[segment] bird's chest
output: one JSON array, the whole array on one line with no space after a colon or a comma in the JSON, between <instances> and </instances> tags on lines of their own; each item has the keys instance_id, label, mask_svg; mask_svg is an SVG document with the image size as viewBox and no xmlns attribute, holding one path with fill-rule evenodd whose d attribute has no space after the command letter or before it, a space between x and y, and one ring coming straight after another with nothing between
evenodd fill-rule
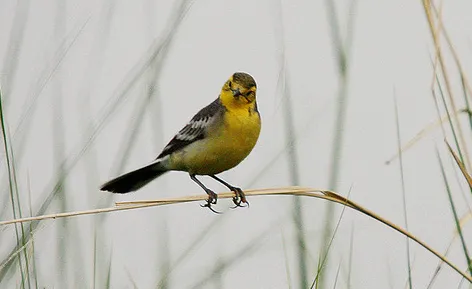
<instances>
[{"instance_id":1,"label":"bird's chest","mask_svg":"<svg viewBox=\"0 0 472 289\"><path fill-rule=\"evenodd\" d=\"M192 146L182 151L179 160L179 164L174 164L178 169L187 171L191 173L203 175L214 174L230 169L240 163L251 151L255 145L259 136L260 130L260 119L257 112L242 111L232 112L227 111L219 125L209 129L208 134L203 140L197 142Z\"/></svg>"},{"instance_id":2,"label":"bird's chest","mask_svg":"<svg viewBox=\"0 0 472 289\"><path fill-rule=\"evenodd\" d=\"M211 148L205 153L205 166L211 164L212 168L219 172L229 169L235 166L248 156L255 145L259 136L260 130L260 122L259 115L255 112L244 114L240 112L238 113L233 113L227 112L225 115L223 124L212 141Z\"/></svg>"},{"instance_id":3,"label":"bird's chest","mask_svg":"<svg viewBox=\"0 0 472 289\"><path fill-rule=\"evenodd\" d=\"M222 146L224 146L226 151L233 152L237 154L247 152L247 154L250 152L256 143L260 132L260 119L258 113L254 111L241 111L239 112L228 112L224 118L224 125L220 131L219 138Z\"/></svg>"}]
</instances>

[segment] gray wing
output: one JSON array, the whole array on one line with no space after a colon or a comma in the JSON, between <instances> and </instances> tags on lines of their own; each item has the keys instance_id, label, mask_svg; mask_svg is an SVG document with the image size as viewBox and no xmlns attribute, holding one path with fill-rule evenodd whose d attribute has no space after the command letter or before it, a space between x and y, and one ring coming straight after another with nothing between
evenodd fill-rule
<instances>
[{"instance_id":1,"label":"gray wing","mask_svg":"<svg viewBox=\"0 0 472 289\"><path fill-rule=\"evenodd\" d=\"M161 153L157 158L158 159L162 158L175 152L185 147L194 142L204 138L205 136L206 130L221 114L225 109L218 98L210 104L202 109L192 118L188 124L177 133L174 137L165 147Z\"/></svg>"}]
</instances>

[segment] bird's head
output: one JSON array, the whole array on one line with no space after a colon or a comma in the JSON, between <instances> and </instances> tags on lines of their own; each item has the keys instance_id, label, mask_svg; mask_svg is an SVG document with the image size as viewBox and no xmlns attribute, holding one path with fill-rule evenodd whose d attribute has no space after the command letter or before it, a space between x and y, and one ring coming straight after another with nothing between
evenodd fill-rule
<instances>
[{"instance_id":1,"label":"bird's head","mask_svg":"<svg viewBox=\"0 0 472 289\"><path fill-rule=\"evenodd\" d=\"M220 97L223 105L233 107L239 107L244 108L251 104L255 103L256 99L256 91L257 87L254 78L250 75L246 73L240 72L236 72L227 80L222 89Z\"/></svg>"}]
</instances>

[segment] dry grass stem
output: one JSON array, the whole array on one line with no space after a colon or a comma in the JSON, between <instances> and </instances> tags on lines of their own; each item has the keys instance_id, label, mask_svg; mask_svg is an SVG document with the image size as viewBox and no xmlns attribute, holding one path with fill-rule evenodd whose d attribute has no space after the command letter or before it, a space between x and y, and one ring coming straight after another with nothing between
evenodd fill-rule
<instances>
[{"instance_id":1,"label":"dry grass stem","mask_svg":"<svg viewBox=\"0 0 472 289\"><path fill-rule=\"evenodd\" d=\"M461 171L467 181L470 188L472 188L472 178L468 172L467 171L464 165L459 158L450 145L446 140L445 142L450 152L455 160Z\"/></svg>"},{"instance_id":2,"label":"dry grass stem","mask_svg":"<svg viewBox=\"0 0 472 289\"><path fill-rule=\"evenodd\" d=\"M422 139L427 135L443 124L448 122L450 120L449 119L448 115L443 115L441 119L429 124L421 130L401 148L401 153L405 152L411 148ZM391 161L392 162L399 157L399 152L397 152L385 162L386 165L390 165ZM466 109L459 109L461 110L455 112L454 114L460 114L464 113L469 114L472 113Z\"/></svg>"},{"instance_id":3,"label":"dry grass stem","mask_svg":"<svg viewBox=\"0 0 472 289\"><path fill-rule=\"evenodd\" d=\"M439 253L415 236L404 229L385 219L379 216L373 212L342 196L332 191L300 187L287 187L283 188L273 188L253 190L249 190L245 191L246 196L284 195L301 196L311 197L323 199L349 207L371 217L406 236L420 245L429 251L466 279L472 284L472 277L465 273ZM89 215L151 207L165 205L199 201L205 201L208 195L197 195L178 198L155 200L132 201L126 202L117 202L114 207L100 209L43 215L35 217L30 217L0 222L0 226L17 223L48 219L52 219L85 215ZM232 192L218 193L219 199L224 199L231 198L235 195Z\"/></svg>"},{"instance_id":4,"label":"dry grass stem","mask_svg":"<svg viewBox=\"0 0 472 289\"><path fill-rule=\"evenodd\" d=\"M431 0L423 0L423 5L430 30L433 41L435 46L436 54L443 77L450 103L453 111L458 111L456 103L453 94L452 85L451 87L450 81L443 56L439 38L441 30L442 24L441 18L437 18L438 23L435 26L435 21ZM458 118L457 114L452 115L457 128L457 132L460 146L463 151L464 156L467 167L470 167L468 150L463 133L462 125Z\"/></svg>"}]
</instances>

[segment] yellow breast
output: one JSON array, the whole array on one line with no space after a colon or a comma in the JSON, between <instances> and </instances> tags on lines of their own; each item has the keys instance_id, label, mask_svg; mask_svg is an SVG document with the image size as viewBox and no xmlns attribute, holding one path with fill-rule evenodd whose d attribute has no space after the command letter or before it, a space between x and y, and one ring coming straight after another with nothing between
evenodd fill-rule
<instances>
[{"instance_id":1,"label":"yellow breast","mask_svg":"<svg viewBox=\"0 0 472 289\"><path fill-rule=\"evenodd\" d=\"M245 109L226 111L221 124L207 134L205 138L192 144L187 147L180 153L174 157L175 163L179 168L176 169L199 175L206 175L217 174L232 168L237 165L248 156L255 145L259 136L261 127L261 122L258 111L250 110Z\"/></svg>"}]
</instances>

